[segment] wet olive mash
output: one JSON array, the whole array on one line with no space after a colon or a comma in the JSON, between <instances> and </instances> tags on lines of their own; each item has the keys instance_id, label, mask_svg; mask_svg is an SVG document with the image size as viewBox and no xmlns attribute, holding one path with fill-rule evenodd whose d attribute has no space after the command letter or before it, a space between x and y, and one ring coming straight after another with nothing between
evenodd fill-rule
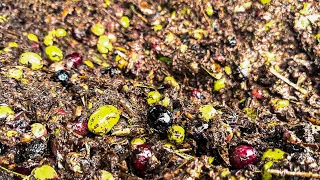
<instances>
[{"instance_id":1,"label":"wet olive mash","mask_svg":"<svg viewBox=\"0 0 320 180\"><path fill-rule=\"evenodd\" d=\"M278 179L320 179L320 0L235 0L95 0L33 0L27 1L1 0L0 8L0 179L12 180L17 179L37 180L56 179L66 180L161 179L259 179L265 180Z\"/></svg>"}]
</instances>

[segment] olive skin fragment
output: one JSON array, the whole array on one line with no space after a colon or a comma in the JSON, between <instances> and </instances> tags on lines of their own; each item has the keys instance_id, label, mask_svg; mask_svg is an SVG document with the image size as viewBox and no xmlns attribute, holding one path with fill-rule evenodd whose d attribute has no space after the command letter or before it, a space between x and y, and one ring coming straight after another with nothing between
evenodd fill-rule
<instances>
[{"instance_id":1,"label":"olive skin fragment","mask_svg":"<svg viewBox=\"0 0 320 180\"><path fill-rule=\"evenodd\" d=\"M107 134L119 120L120 116L120 113L117 108L111 105L104 105L96 110L90 117L88 123L88 130L93 133L97 135L102 135L100 136Z\"/></svg>"}]
</instances>

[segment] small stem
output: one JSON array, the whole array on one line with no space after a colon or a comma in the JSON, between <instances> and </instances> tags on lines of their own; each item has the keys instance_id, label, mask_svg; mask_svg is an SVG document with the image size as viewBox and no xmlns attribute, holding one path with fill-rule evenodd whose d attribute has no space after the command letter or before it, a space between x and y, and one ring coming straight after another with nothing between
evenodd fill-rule
<instances>
[{"instance_id":1,"label":"small stem","mask_svg":"<svg viewBox=\"0 0 320 180\"><path fill-rule=\"evenodd\" d=\"M8 169L1 166L0 165L0 169L1 169L9 173L11 173L17 176L22 178L23 179L27 179L28 177L28 176L18 173Z\"/></svg>"},{"instance_id":2,"label":"small stem","mask_svg":"<svg viewBox=\"0 0 320 180\"><path fill-rule=\"evenodd\" d=\"M287 84L291 86L305 95L309 92L305 89L293 83L288 79L280 74L272 67L268 70L270 70L270 72L278 78L282 80L287 83Z\"/></svg>"},{"instance_id":3,"label":"small stem","mask_svg":"<svg viewBox=\"0 0 320 180\"><path fill-rule=\"evenodd\" d=\"M320 174L309 172L299 172L284 170L269 169L265 171L268 173L273 174L279 176L296 176L308 178L320 178Z\"/></svg>"}]
</instances>

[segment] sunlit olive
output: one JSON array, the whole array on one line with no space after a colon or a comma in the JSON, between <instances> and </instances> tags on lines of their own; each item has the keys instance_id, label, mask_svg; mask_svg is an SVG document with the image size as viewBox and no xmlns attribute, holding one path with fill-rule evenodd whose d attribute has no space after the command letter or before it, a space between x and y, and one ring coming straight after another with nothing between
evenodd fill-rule
<instances>
[{"instance_id":1,"label":"sunlit olive","mask_svg":"<svg viewBox=\"0 0 320 180\"><path fill-rule=\"evenodd\" d=\"M59 178L57 173L51 166L47 165L43 165L40 167L38 167L32 170L31 174L31 178L30 179L42 180L57 179Z\"/></svg>"},{"instance_id":2,"label":"sunlit olive","mask_svg":"<svg viewBox=\"0 0 320 180\"><path fill-rule=\"evenodd\" d=\"M170 127L168 131L168 139L173 142L180 143L182 143L184 141L185 135L185 131L183 127L177 125L173 125L175 126Z\"/></svg>"},{"instance_id":3,"label":"sunlit olive","mask_svg":"<svg viewBox=\"0 0 320 180\"><path fill-rule=\"evenodd\" d=\"M58 37L63 37L67 35L67 33L65 29L59 28L60 29L56 29L55 32L55 36Z\"/></svg>"},{"instance_id":4,"label":"sunlit olive","mask_svg":"<svg viewBox=\"0 0 320 180\"><path fill-rule=\"evenodd\" d=\"M56 61L61 61L63 58L63 54L61 50L56 46L48 46L45 50L46 55L51 59L49 60Z\"/></svg>"},{"instance_id":5,"label":"sunlit olive","mask_svg":"<svg viewBox=\"0 0 320 180\"><path fill-rule=\"evenodd\" d=\"M0 119L8 117L9 115L13 116L14 115L14 111L8 106L4 105L0 105Z\"/></svg>"},{"instance_id":6,"label":"sunlit olive","mask_svg":"<svg viewBox=\"0 0 320 180\"><path fill-rule=\"evenodd\" d=\"M100 36L104 34L105 30L104 26L102 24L98 23L96 24L94 24L91 28L91 32L98 36Z\"/></svg>"},{"instance_id":7,"label":"sunlit olive","mask_svg":"<svg viewBox=\"0 0 320 180\"><path fill-rule=\"evenodd\" d=\"M262 160L268 159L272 161L276 162L284 158L285 152L280 149L274 148L276 149L269 149L265 152L263 153Z\"/></svg>"},{"instance_id":8,"label":"sunlit olive","mask_svg":"<svg viewBox=\"0 0 320 180\"><path fill-rule=\"evenodd\" d=\"M99 172L98 170L98 180L114 180L115 179L112 174L113 173L111 173L108 171L104 170L100 170Z\"/></svg>"},{"instance_id":9,"label":"sunlit olive","mask_svg":"<svg viewBox=\"0 0 320 180\"><path fill-rule=\"evenodd\" d=\"M147 96L147 102L149 105L159 102L161 98L161 94L157 91L150 91Z\"/></svg>"},{"instance_id":10,"label":"sunlit olive","mask_svg":"<svg viewBox=\"0 0 320 180\"><path fill-rule=\"evenodd\" d=\"M99 37L97 47L99 52L102 53L108 53L108 52L113 50L113 46L111 42L110 42L108 37L104 35L103 35Z\"/></svg>"},{"instance_id":11,"label":"sunlit olive","mask_svg":"<svg viewBox=\"0 0 320 180\"><path fill-rule=\"evenodd\" d=\"M130 20L127 16L123 16L120 20L121 25L125 28L128 28L130 25Z\"/></svg>"},{"instance_id":12,"label":"sunlit olive","mask_svg":"<svg viewBox=\"0 0 320 180\"><path fill-rule=\"evenodd\" d=\"M88 123L88 127L89 131L95 134L100 135L104 135L108 133L119 120L120 116L120 114L119 110L115 107L111 105L104 105L96 110L90 117Z\"/></svg>"},{"instance_id":13,"label":"sunlit olive","mask_svg":"<svg viewBox=\"0 0 320 180\"><path fill-rule=\"evenodd\" d=\"M31 69L36 70L41 69L43 66L42 58L37 54L32 52L26 52L22 54L21 55L19 61L22 64L26 65L30 64L31 65Z\"/></svg>"}]
</instances>

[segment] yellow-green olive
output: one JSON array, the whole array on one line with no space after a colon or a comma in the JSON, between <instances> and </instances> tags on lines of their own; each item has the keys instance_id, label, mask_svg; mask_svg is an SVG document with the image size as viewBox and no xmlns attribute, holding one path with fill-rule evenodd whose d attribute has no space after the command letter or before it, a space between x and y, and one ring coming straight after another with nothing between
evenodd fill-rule
<instances>
[{"instance_id":1,"label":"yellow-green olive","mask_svg":"<svg viewBox=\"0 0 320 180\"><path fill-rule=\"evenodd\" d=\"M18 80L22 78L23 72L23 70L18 68L11 68L13 69L9 69L8 72L8 77L13 78Z\"/></svg>"},{"instance_id":2,"label":"yellow-green olive","mask_svg":"<svg viewBox=\"0 0 320 180\"><path fill-rule=\"evenodd\" d=\"M140 138L136 137L131 140L131 145L135 145L134 146L138 145L145 144L146 140L144 138Z\"/></svg>"},{"instance_id":3,"label":"yellow-green olive","mask_svg":"<svg viewBox=\"0 0 320 180\"><path fill-rule=\"evenodd\" d=\"M185 135L185 131L183 127L176 125L175 125L171 127L170 128L168 131L168 139L173 142L178 143L182 143L184 141Z\"/></svg>"},{"instance_id":4,"label":"yellow-green olive","mask_svg":"<svg viewBox=\"0 0 320 180\"><path fill-rule=\"evenodd\" d=\"M171 76L167 76L166 78L165 76L164 83L165 83L173 87L179 87L179 85L175 79L175 78Z\"/></svg>"},{"instance_id":5,"label":"yellow-green olive","mask_svg":"<svg viewBox=\"0 0 320 180\"><path fill-rule=\"evenodd\" d=\"M51 166L47 165L43 165L40 167L38 167L32 170L31 175L32 179L31 177L30 179L43 180L54 179L58 179L58 175L57 173Z\"/></svg>"},{"instance_id":6,"label":"yellow-green olive","mask_svg":"<svg viewBox=\"0 0 320 180\"><path fill-rule=\"evenodd\" d=\"M111 42L110 42L108 37L104 35L103 35L99 37L97 47L99 52L102 53L108 53L108 52L113 50L113 46Z\"/></svg>"},{"instance_id":7,"label":"yellow-green olive","mask_svg":"<svg viewBox=\"0 0 320 180\"><path fill-rule=\"evenodd\" d=\"M8 117L10 115L14 116L12 115L14 115L14 111L8 106L4 105L0 105L0 119Z\"/></svg>"},{"instance_id":8,"label":"yellow-green olive","mask_svg":"<svg viewBox=\"0 0 320 180\"><path fill-rule=\"evenodd\" d=\"M45 126L39 123L35 123L31 125L31 132L34 137L39 138L47 134L47 131Z\"/></svg>"},{"instance_id":9,"label":"yellow-green olive","mask_svg":"<svg viewBox=\"0 0 320 180\"><path fill-rule=\"evenodd\" d=\"M61 50L56 46L48 46L45 50L45 52L50 59L50 60L55 61L61 61L63 58L63 54Z\"/></svg>"},{"instance_id":10,"label":"yellow-green olive","mask_svg":"<svg viewBox=\"0 0 320 180\"><path fill-rule=\"evenodd\" d=\"M65 29L61 28L57 29L55 31L55 36L58 37L63 37L67 35L67 33Z\"/></svg>"},{"instance_id":11,"label":"yellow-green olive","mask_svg":"<svg viewBox=\"0 0 320 180\"><path fill-rule=\"evenodd\" d=\"M121 25L125 28L128 28L130 25L130 20L127 16L123 16L120 20Z\"/></svg>"},{"instance_id":12,"label":"yellow-green olive","mask_svg":"<svg viewBox=\"0 0 320 180\"><path fill-rule=\"evenodd\" d=\"M276 110L282 109L288 107L290 103L289 100L278 99L274 99L272 100L271 101L272 105L273 103L273 108Z\"/></svg>"},{"instance_id":13,"label":"yellow-green olive","mask_svg":"<svg viewBox=\"0 0 320 180\"><path fill-rule=\"evenodd\" d=\"M22 64L26 65L31 64L31 69L36 70L41 69L43 66L42 59L38 54L31 52L26 52L22 54L21 55L19 61Z\"/></svg>"},{"instance_id":14,"label":"yellow-green olive","mask_svg":"<svg viewBox=\"0 0 320 180\"><path fill-rule=\"evenodd\" d=\"M218 91L224 88L225 88L225 79L223 78L220 79L215 81L214 84L214 91Z\"/></svg>"},{"instance_id":15,"label":"yellow-green olive","mask_svg":"<svg viewBox=\"0 0 320 180\"><path fill-rule=\"evenodd\" d=\"M46 46L50 46L53 45L53 35L49 34L50 35L46 35L44 39L44 43Z\"/></svg>"},{"instance_id":16,"label":"yellow-green olive","mask_svg":"<svg viewBox=\"0 0 320 180\"><path fill-rule=\"evenodd\" d=\"M100 36L104 34L105 30L104 26L102 24L98 23L96 24L94 24L91 28L91 32L98 36Z\"/></svg>"},{"instance_id":17,"label":"yellow-green olive","mask_svg":"<svg viewBox=\"0 0 320 180\"><path fill-rule=\"evenodd\" d=\"M204 119L206 121L208 121L214 117L217 113L216 109L211 105L210 104L208 105L203 105L200 107L200 111L201 115Z\"/></svg>"},{"instance_id":18,"label":"yellow-green olive","mask_svg":"<svg viewBox=\"0 0 320 180\"><path fill-rule=\"evenodd\" d=\"M285 152L280 149L274 148L276 149L269 149L265 152L263 153L262 160L268 159L274 162L276 162L284 158L284 156Z\"/></svg>"},{"instance_id":19,"label":"yellow-green olive","mask_svg":"<svg viewBox=\"0 0 320 180\"><path fill-rule=\"evenodd\" d=\"M38 38L35 34L29 33L31 34L28 34L27 38L31 41L37 42L38 43L39 42Z\"/></svg>"},{"instance_id":20,"label":"yellow-green olive","mask_svg":"<svg viewBox=\"0 0 320 180\"><path fill-rule=\"evenodd\" d=\"M150 91L148 94L147 102L149 105L159 102L161 98L161 94L157 91Z\"/></svg>"},{"instance_id":21,"label":"yellow-green olive","mask_svg":"<svg viewBox=\"0 0 320 180\"><path fill-rule=\"evenodd\" d=\"M99 173L99 178L97 179L102 180L114 180L114 178L112 174L113 173L108 172L110 171L103 170L101 170L97 173Z\"/></svg>"},{"instance_id":22,"label":"yellow-green olive","mask_svg":"<svg viewBox=\"0 0 320 180\"><path fill-rule=\"evenodd\" d=\"M108 133L119 120L120 116L120 113L117 108L111 105L104 105L96 110L90 117L88 123L88 130L95 134L100 135L104 135Z\"/></svg>"}]
</instances>

